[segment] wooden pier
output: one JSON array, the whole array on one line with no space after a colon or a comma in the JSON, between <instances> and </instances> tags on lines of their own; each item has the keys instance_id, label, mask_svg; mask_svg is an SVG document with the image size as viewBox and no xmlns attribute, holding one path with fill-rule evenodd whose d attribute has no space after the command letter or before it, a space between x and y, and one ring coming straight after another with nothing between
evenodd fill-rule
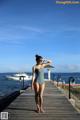
<instances>
[{"instance_id":1,"label":"wooden pier","mask_svg":"<svg viewBox=\"0 0 80 120\"><path fill-rule=\"evenodd\" d=\"M52 82L46 82L46 87L44 93L44 105L45 113L36 113L36 107L34 99L34 91L31 90L31 88L26 89L23 93L14 100L3 112L8 112L9 114L9 120L80 120L80 113L78 113L68 100L61 91L60 91L56 88Z\"/></svg>"}]
</instances>

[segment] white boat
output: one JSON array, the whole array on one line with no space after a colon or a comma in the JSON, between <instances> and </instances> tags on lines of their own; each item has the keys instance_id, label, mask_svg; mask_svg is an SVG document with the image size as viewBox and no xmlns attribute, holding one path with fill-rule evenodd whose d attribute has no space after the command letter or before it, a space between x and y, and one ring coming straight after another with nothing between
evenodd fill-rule
<instances>
[{"instance_id":1,"label":"white boat","mask_svg":"<svg viewBox=\"0 0 80 120\"><path fill-rule=\"evenodd\" d=\"M25 73L19 73L17 74L12 75L14 76L7 75L9 76L5 76L9 79L16 80L24 80L22 79L27 80L31 80L32 78L31 74L30 76Z\"/></svg>"}]
</instances>

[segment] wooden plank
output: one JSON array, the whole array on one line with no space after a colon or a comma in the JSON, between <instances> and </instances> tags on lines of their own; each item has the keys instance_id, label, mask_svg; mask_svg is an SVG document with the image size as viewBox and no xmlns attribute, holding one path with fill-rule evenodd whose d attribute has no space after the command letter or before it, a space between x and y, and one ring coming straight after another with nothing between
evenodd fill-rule
<instances>
[{"instance_id":1,"label":"wooden plank","mask_svg":"<svg viewBox=\"0 0 80 120\"><path fill-rule=\"evenodd\" d=\"M36 107L34 97L34 91L31 90L31 88L28 89L14 100L4 111L7 112L9 112L9 120L80 120L80 115L73 107L61 91L60 91L50 82L46 82L46 87L44 93L44 105L45 113L36 113L35 110Z\"/></svg>"}]
</instances>

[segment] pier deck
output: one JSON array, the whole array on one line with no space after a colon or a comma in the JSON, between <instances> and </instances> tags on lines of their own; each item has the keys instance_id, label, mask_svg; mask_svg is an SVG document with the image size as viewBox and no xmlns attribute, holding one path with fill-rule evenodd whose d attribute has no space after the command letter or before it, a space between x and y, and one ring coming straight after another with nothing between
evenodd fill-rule
<instances>
[{"instance_id":1,"label":"pier deck","mask_svg":"<svg viewBox=\"0 0 80 120\"><path fill-rule=\"evenodd\" d=\"M35 109L36 107L34 99L34 91L31 90L31 88L26 89L23 93L14 100L3 112L8 112L9 114L9 120L80 120L80 115L74 108L68 100L61 91L60 91L54 86L52 82L46 82L46 87L44 93L44 105L45 113L36 113Z\"/></svg>"}]
</instances>

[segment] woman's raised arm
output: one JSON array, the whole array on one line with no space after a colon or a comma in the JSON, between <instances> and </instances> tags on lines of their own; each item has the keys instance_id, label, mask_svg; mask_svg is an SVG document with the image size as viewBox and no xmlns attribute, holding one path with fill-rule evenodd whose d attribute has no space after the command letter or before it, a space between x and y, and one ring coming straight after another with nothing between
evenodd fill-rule
<instances>
[{"instance_id":1,"label":"woman's raised arm","mask_svg":"<svg viewBox=\"0 0 80 120\"><path fill-rule=\"evenodd\" d=\"M46 60L46 63L43 63L43 67L47 67L47 66L52 64L52 61L50 60Z\"/></svg>"}]
</instances>

